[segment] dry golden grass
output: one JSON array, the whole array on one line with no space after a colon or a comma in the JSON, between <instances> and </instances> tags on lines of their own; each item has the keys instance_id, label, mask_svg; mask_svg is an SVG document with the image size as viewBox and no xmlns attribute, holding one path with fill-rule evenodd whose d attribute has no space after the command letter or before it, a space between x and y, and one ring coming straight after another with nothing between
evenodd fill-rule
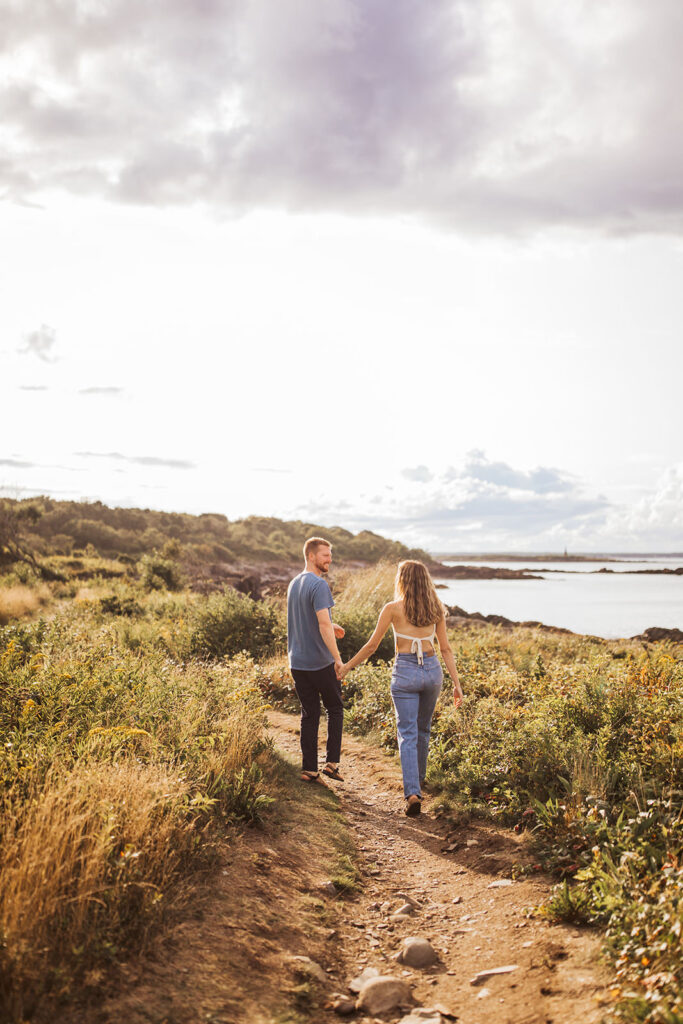
<instances>
[{"instance_id":1,"label":"dry golden grass","mask_svg":"<svg viewBox=\"0 0 683 1024\"><path fill-rule=\"evenodd\" d=\"M336 604L340 609L367 612L376 616L384 605L394 597L394 584L398 562L381 562L365 569L340 571L337 577L341 592Z\"/></svg>"},{"instance_id":2,"label":"dry golden grass","mask_svg":"<svg viewBox=\"0 0 683 1024\"><path fill-rule=\"evenodd\" d=\"M228 692L226 714L216 722L211 736L188 736L183 768L157 762L169 752L144 729L120 725L92 728L86 758L69 767L57 762L40 781L26 785L18 781L5 793L0 810L0 1019L18 1021L28 1018L37 1001L60 996L81 985L88 972L116 953L133 947L139 953L166 908L177 908L192 890L192 870L203 861L226 817L254 818L270 800L259 792L260 770L256 760L268 762L263 711L247 699L251 684L246 679L241 687ZM185 712L202 718L202 704Z\"/></svg>"},{"instance_id":3,"label":"dry golden grass","mask_svg":"<svg viewBox=\"0 0 683 1024\"><path fill-rule=\"evenodd\" d=\"M0 589L0 625L4 625L15 619L19 619L36 612L39 608L50 600L51 595L48 587L44 584L33 588L19 584L8 588Z\"/></svg>"},{"instance_id":4,"label":"dry golden grass","mask_svg":"<svg viewBox=\"0 0 683 1024\"><path fill-rule=\"evenodd\" d=\"M193 827L182 806L187 794L187 783L163 768L127 761L114 765L83 766L63 777L55 768L42 789L30 802L10 792L3 803L4 837L0 866L0 933L3 937L2 993L5 1010L17 1018L31 1011L31 1000L70 975L59 968L75 955L86 967L94 952L102 954L108 942L117 945L134 935L138 945L155 916L156 906L168 891L193 843Z\"/></svg>"}]
</instances>

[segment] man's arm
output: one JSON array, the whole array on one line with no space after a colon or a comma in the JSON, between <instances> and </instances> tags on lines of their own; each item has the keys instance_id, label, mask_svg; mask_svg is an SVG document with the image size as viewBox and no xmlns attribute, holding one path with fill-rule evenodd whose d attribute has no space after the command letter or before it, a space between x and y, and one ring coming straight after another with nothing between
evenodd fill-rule
<instances>
[{"instance_id":1,"label":"man's arm","mask_svg":"<svg viewBox=\"0 0 683 1024\"><path fill-rule=\"evenodd\" d=\"M336 642L334 627L330 617L329 608L324 608L316 612L319 627L322 639L334 659L335 670L338 674L341 669L342 663L341 657Z\"/></svg>"}]
</instances>

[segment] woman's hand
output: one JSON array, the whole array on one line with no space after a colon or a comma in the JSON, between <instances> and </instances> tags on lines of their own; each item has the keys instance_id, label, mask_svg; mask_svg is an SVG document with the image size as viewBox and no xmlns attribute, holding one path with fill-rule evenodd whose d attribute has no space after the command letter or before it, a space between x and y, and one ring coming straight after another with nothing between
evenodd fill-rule
<instances>
[{"instance_id":1,"label":"woman's hand","mask_svg":"<svg viewBox=\"0 0 683 1024\"><path fill-rule=\"evenodd\" d=\"M453 701L455 708L459 707L463 700L464 696L461 688L459 684L454 684L453 691Z\"/></svg>"}]
</instances>

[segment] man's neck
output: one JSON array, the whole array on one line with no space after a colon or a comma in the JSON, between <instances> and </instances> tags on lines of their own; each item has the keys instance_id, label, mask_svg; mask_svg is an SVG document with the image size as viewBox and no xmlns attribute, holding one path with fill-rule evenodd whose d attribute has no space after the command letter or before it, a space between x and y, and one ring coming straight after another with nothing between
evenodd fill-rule
<instances>
[{"instance_id":1,"label":"man's neck","mask_svg":"<svg viewBox=\"0 0 683 1024\"><path fill-rule=\"evenodd\" d=\"M320 577L323 575L322 571L318 569L318 567L312 564L306 563L305 571L310 572Z\"/></svg>"}]
</instances>

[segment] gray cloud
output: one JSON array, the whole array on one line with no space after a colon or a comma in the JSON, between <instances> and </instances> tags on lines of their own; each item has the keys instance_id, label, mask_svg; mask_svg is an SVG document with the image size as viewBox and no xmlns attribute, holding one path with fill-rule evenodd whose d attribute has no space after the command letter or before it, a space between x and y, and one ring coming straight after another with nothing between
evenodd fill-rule
<instances>
[{"instance_id":1,"label":"gray cloud","mask_svg":"<svg viewBox=\"0 0 683 1024\"><path fill-rule=\"evenodd\" d=\"M552 468L542 467L529 471L517 471L504 462L490 462L482 451L475 450L470 452L462 474L481 481L521 491L530 491L536 494L572 492L576 482L566 474ZM451 478L456 478L459 474L454 471L450 471Z\"/></svg>"},{"instance_id":2,"label":"gray cloud","mask_svg":"<svg viewBox=\"0 0 683 1024\"><path fill-rule=\"evenodd\" d=\"M560 470L541 467L531 471L518 470L502 462L490 462L482 451L470 452L462 466L438 474L427 472L408 476L402 471L403 481L387 495L360 495L344 514L344 524L351 529L369 529L435 549L456 548L466 536L466 548L486 547L498 543L524 544L532 549L540 536L597 533L604 527L614 509L604 497L584 494L580 482ZM339 504L332 499L294 510L298 516L307 514L325 524L335 521Z\"/></svg>"},{"instance_id":3,"label":"gray cloud","mask_svg":"<svg viewBox=\"0 0 683 1024\"><path fill-rule=\"evenodd\" d=\"M560 8L543 0L371 0L277 0L166 1L163 5L114 0L102 6L73 0L26 5L0 0L4 37L0 115L10 138L0 165L0 187L9 198L28 199L51 187L128 202L163 205L204 202L217 209L242 210L258 207L417 215L460 230L516 233L559 225L584 226L609 232L680 231L683 224L683 184L677 170L683 156L683 109L675 100L683 83L679 46L683 17L680 0L660 0L649 8L634 0L598 6L580 0ZM30 75L13 57L17 52L34 56Z\"/></svg>"},{"instance_id":4,"label":"gray cloud","mask_svg":"<svg viewBox=\"0 0 683 1024\"><path fill-rule=\"evenodd\" d=\"M45 391L49 390L47 386L43 385L20 385L19 390L31 392L36 392Z\"/></svg>"},{"instance_id":5,"label":"gray cloud","mask_svg":"<svg viewBox=\"0 0 683 1024\"><path fill-rule=\"evenodd\" d=\"M30 462L8 458L0 458L0 466L5 466L13 468L36 468L37 464Z\"/></svg>"},{"instance_id":6,"label":"gray cloud","mask_svg":"<svg viewBox=\"0 0 683 1024\"><path fill-rule=\"evenodd\" d=\"M78 394L85 395L112 395L112 396L121 394L125 390L121 387L113 386L93 386L77 390Z\"/></svg>"},{"instance_id":7,"label":"gray cloud","mask_svg":"<svg viewBox=\"0 0 683 1024\"><path fill-rule=\"evenodd\" d=\"M56 341L56 333L55 329L46 324L42 324L40 327L24 335L24 346L17 350L22 354L30 353L35 355L44 362L49 362L53 360L54 356L54 348Z\"/></svg>"},{"instance_id":8,"label":"gray cloud","mask_svg":"<svg viewBox=\"0 0 683 1024\"><path fill-rule=\"evenodd\" d=\"M196 463L184 460L170 459L153 456L127 456L117 452L102 453L83 451L73 453L78 457L89 459L104 459L114 461L119 461L151 467L161 467L186 470L196 468Z\"/></svg>"}]
</instances>

